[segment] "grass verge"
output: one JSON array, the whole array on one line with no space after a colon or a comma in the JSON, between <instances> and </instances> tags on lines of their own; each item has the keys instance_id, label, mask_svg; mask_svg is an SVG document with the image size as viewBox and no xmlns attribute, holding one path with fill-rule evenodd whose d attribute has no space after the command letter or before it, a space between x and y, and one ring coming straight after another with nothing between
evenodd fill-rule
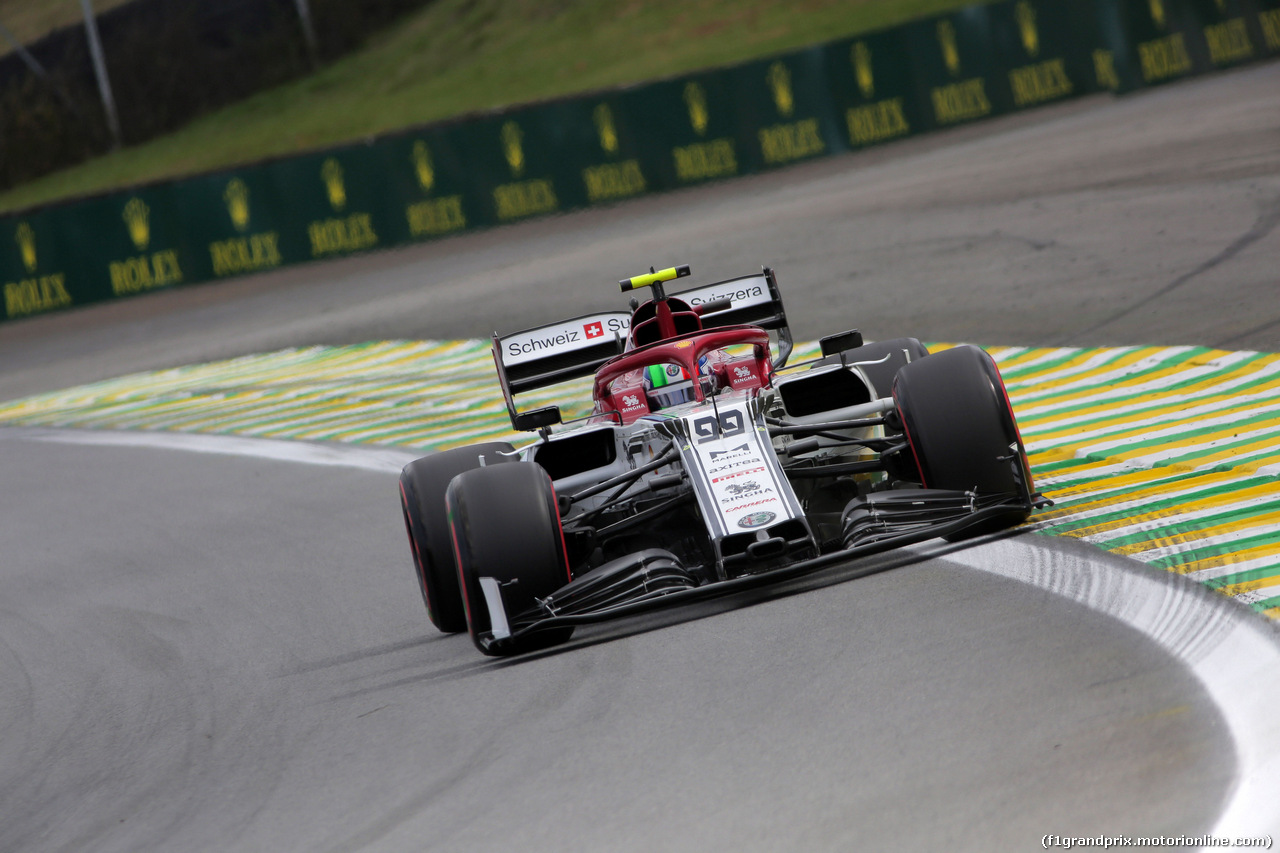
<instances>
[{"instance_id":1,"label":"grass verge","mask_svg":"<svg viewBox=\"0 0 1280 853\"><path fill-rule=\"evenodd\" d=\"M621 0L609 3L575 3L568 0L436 0L350 56L304 79L269 90L202 118L169 135L45 177L0 194L0 213L149 181L176 177L321 147L473 111L652 79L746 60L893 25L968 4L965 0Z\"/></svg>"}]
</instances>

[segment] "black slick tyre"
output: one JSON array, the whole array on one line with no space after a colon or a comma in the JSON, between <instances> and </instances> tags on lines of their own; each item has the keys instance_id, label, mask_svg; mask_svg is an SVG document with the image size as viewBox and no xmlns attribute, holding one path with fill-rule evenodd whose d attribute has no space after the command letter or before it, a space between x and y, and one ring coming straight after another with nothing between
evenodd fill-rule
<instances>
[{"instance_id":1,"label":"black slick tyre","mask_svg":"<svg viewBox=\"0 0 1280 853\"><path fill-rule=\"evenodd\" d=\"M511 457L501 456L513 450L509 443L493 442L442 451L416 460L403 467L399 483L400 499L418 584L431 621L443 632L455 633L467 630L465 611L454 565L451 537L446 515L445 494L451 480L462 472L481 467L481 456L488 466L510 461Z\"/></svg>"},{"instance_id":2,"label":"black slick tyre","mask_svg":"<svg viewBox=\"0 0 1280 853\"><path fill-rule=\"evenodd\" d=\"M1025 451L999 371L991 357L978 347L965 345L939 352L900 368L893 383L893 395L923 487L936 489L973 491L983 496L1002 495L1019 498L1028 504L1033 486ZM1015 526L1030 516L1030 509L1019 507L985 523L946 538L954 541Z\"/></svg>"},{"instance_id":3,"label":"black slick tyre","mask_svg":"<svg viewBox=\"0 0 1280 853\"><path fill-rule=\"evenodd\" d=\"M872 383L874 396L881 398L890 396L893 380L898 370L907 364L912 363L929 355L929 350L917 338L899 338L865 344L860 347L823 357L815 366L840 363L842 355L846 363L858 363L864 374Z\"/></svg>"},{"instance_id":4,"label":"black slick tyre","mask_svg":"<svg viewBox=\"0 0 1280 853\"><path fill-rule=\"evenodd\" d=\"M504 627L511 632L519 629L509 621L536 606L538 600L562 587L571 580L554 489L547 471L535 463L524 462L474 470L459 475L451 484L446 496L459 584L462 590L468 628L475 646L487 655L519 654L568 641L573 627L552 628L515 639L502 636ZM493 596L499 597L500 608L495 615Z\"/></svg>"}]
</instances>

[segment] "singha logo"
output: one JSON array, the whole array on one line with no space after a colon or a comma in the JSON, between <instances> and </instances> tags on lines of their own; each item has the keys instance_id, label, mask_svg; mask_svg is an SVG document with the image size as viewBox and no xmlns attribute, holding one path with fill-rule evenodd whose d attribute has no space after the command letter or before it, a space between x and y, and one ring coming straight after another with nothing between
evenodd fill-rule
<instances>
[{"instance_id":1,"label":"singha logo","mask_svg":"<svg viewBox=\"0 0 1280 853\"><path fill-rule=\"evenodd\" d=\"M705 135L709 122L709 116L704 89L697 82L690 82L685 86L683 96L688 109L691 125L696 134L700 136Z\"/></svg>"},{"instance_id":2,"label":"singha logo","mask_svg":"<svg viewBox=\"0 0 1280 853\"><path fill-rule=\"evenodd\" d=\"M737 497L753 493L760 489L759 484L753 481L749 481L739 484L731 484L726 487L726 491L732 496Z\"/></svg>"},{"instance_id":3,"label":"singha logo","mask_svg":"<svg viewBox=\"0 0 1280 853\"><path fill-rule=\"evenodd\" d=\"M640 401L638 395L624 395L622 399L624 406L628 409L634 408L640 406Z\"/></svg>"},{"instance_id":4,"label":"singha logo","mask_svg":"<svg viewBox=\"0 0 1280 853\"><path fill-rule=\"evenodd\" d=\"M857 42L851 50L851 57L858 87L864 99L870 99L874 97L874 82L871 52L864 42Z\"/></svg>"},{"instance_id":5,"label":"singha logo","mask_svg":"<svg viewBox=\"0 0 1280 853\"><path fill-rule=\"evenodd\" d=\"M34 232L27 222L23 222L18 225L15 234L15 240L18 245L23 263L28 273L35 273L37 266L37 255Z\"/></svg>"},{"instance_id":6,"label":"singha logo","mask_svg":"<svg viewBox=\"0 0 1280 853\"><path fill-rule=\"evenodd\" d=\"M224 198L232 224L238 232L244 232L248 227L250 219L249 192L247 185L240 178L235 178L227 184L224 193Z\"/></svg>"},{"instance_id":7,"label":"singha logo","mask_svg":"<svg viewBox=\"0 0 1280 853\"><path fill-rule=\"evenodd\" d=\"M734 368L735 375L740 381L748 378L753 374L749 368L743 366L739 366Z\"/></svg>"},{"instance_id":8,"label":"singha logo","mask_svg":"<svg viewBox=\"0 0 1280 853\"><path fill-rule=\"evenodd\" d=\"M514 177L520 177L524 171L525 161L522 145L523 132L515 121L508 121L502 126L501 133L504 155Z\"/></svg>"},{"instance_id":9,"label":"singha logo","mask_svg":"<svg viewBox=\"0 0 1280 853\"><path fill-rule=\"evenodd\" d=\"M612 154L618 150L618 139L611 110L607 103L601 103L593 110L593 118L598 134L601 147L606 152Z\"/></svg>"},{"instance_id":10,"label":"singha logo","mask_svg":"<svg viewBox=\"0 0 1280 853\"><path fill-rule=\"evenodd\" d=\"M345 207L347 200L344 182L344 175L342 167L336 159L331 157L325 160L321 169L321 176L325 185L330 205L336 211L340 211Z\"/></svg>"},{"instance_id":11,"label":"singha logo","mask_svg":"<svg viewBox=\"0 0 1280 853\"><path fill-rule=\"evenodd\" d=\"M773 62L769 68L767 78L772 94L776 109L782 117L788 117L792 114L794 107L794 101L789 70L781 60Z\"/></svg>"},{"instance_id":12,"label":"singha logo","mask_svg":"<svg viewBox=\"0 0 1280 853\"><path fill-rule=\"evenodd\" d=\"M434 184L434 168L427 145L424 141L418 140L413 144L411 158L417 180L421 189L425 192L430 192Z\"/></svg>"},{"instance_id":13,"label":"singha logo","mask_svg":"<svg viewBox=\"0 0 1280 853\"><path fill-rule=\"evenodd\" d=\"M941 49L946 67L952 76L958 75L960 71L960 59L956 39L956 34L953 24L948 20L941 20L937 26L937 36Z\"/></svg>"},{"instance_id":14,"label":"singha logo","mask_svg":"<svg viewBox=\"0 0 1280 853\"><path fill-rule=\"evenodd\" d=\"M137 198L133 198L124 207L122 216L127 226L130 237L138 251L145 251L149 243L150 236L149 225L149 208L144 202Z\"/></svg>"},{"instance_id":15,"label":"singha logo","mask_svg":"<svg viewBox=\"0 0 1280 853\"><path fill-rule=\"evenodd\" d=\"M1027 0L1019 0L1015 7L1015 15L1018 24L1023 45L1028 55L1033 58L1038 55L1039 49L1038 32L1036 26L1036 14L1034 9Z\"/></svg>"}]
</instances>

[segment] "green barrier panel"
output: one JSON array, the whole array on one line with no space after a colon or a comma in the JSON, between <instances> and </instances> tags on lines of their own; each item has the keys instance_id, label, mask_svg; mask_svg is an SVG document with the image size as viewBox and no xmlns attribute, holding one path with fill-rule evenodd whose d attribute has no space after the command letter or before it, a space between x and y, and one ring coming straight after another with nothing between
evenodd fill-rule
<instances>
[{"instance_id":1,"label":"green barrier panel","mask_svg":"<svg viewBox=\"0 0 1280 853\"><path fill-rule=\"evenodd\" d=\"M6 216L0 219L0 278L5 296L3 319L15 319L186 283L277 269L282 266L396 245L767 169L1099 91L1124 91L1280 53L1280 0L1006 0L780 56L635 87L595 93L403 131L371 141Z\"/></svg>"},{"instance_id":2,"label":"green barrier panel","mask_svg":"<svg viewBox=\"0 0 1280 853\"><path fill-rule=\"evenodd\" d=\"M490 116L448 127L445 131L449 146L458 153L460 167L477 199L476 224L499 224L563 210L566 188L555 174L557 167L556 153L537 122L531 121L531 109L527 109L496 116Z\"/></svg>"},{"instance_id":3,"label":"green barrier panel","mask_svg":"<svg viewBox=\"0 0 1280 853\"><path fill-rule=\"evenodd\" d=\"M734 115L737 122L736 132L745 172L780 166L847 149L827 88L825 53L821 48L814 48L772 59L748 63L729 71L729 90L735 94Z\"/></svg>"},{"instance_id":4,"label":"green barrier panel","mask_svg":"<svg viewBox=\"0 0 1280 853\"><path fill-rule=\"evenodd\" d=\"M1280 54L1280 0L1256 0L1255 20L1257 29L1260 33L1262 49L1265 54L1270 55Z\"/></svg>"},{"instance_id":5,"label":"green barrier panel","mask_svg":"<svg viewBox=\"0 0 1280 853\"><path fill-rule=\"evenodd\" d=\"M691 75L683 79L660 82L618 93L619 112L630 116L632 125L643 137L648 151L642 162L652 162L654 186L660 188L675 188L738 175L745 172L730 75L724 71Z\"/></svg>"},{"instance_id":6,"label":"green barrier panel","mask_svg":"<svg viewBox=\"0 0 1280 853\"><path fill-rule=\"evenodd\" d=\"M76 304L138 294L190 282L194 261L187 236L183 231L175 198L183 193L182 185L159 185L88 200L73 206L56 209L59 251L67 266L69 290Z\"/></svg>"},{"instance_id":7,"label":"green barrier panel","mask_svg":"<svg viewBox=\"0 0 1280 853\"><path fill-rule=\"evenodd\" d=\"M389 243L401 243L430 239L458 232L485 220L487 204L466 179L467 173L448 135L442 128L436 127L383 139L373 150L385 178L386 192L382 202L392 213L386 236Z\"/></svg>"},{"instance_id":8,"label":"green barrier panel","mask_svg":"<svg viewBox=\"0 0 1280 853\"><path fill-rule=\"evenodd\" d=\"M905 29L911 60L917 71L918 86L926 102L934 127L947 127L1010 111L1012 107L1005 69L996 53L992 39L987 6L964 8L954 13L907 25Z\"/></svg>"},{"instance_id":9,"label":"green barrier panel","mask_svg":"<svg viewBox=\"0 0 1280 853\"><path fill-rule=\"evenodd\" d=\"M1208 70L1211 66L1203 34L1196 24L1187 0L1117 0L1143 85L1156 85Z\"/></svg>"},{"instance_id":10,"label":"green barrier panel","mask_svg":"<svg viewBox=\"0 0 1280 853\"><path fill-rule=\"evenodd\" d=\"M600 97L553 102L526 112L522 118L552 154L548 167L557 187L561 188L560 202L563 208L578 207L636 196L653 189L661 151L645 128L635 125L627 111L612 98Z\"/></svg>"},{"instance_id":11,"label":"green barrier panel","mask_svg":"<svg viewBox=\"0 0 1280 853\"><path fill-rule=\"evenodd\" d=\"M1191 16L1201 33L1208 51L1209 63L1216 68L1228 67L1251 61L1262 55L1264 39L1257 7L1249 0L1189 0Z\"/></svg>"},{"instance_id":12,"label":"green barrier panel","mask_svg":"<svg viewBox=\"0 0 1280 853\"><path fill-rule=\"evenodd\" d=\"M1013 108L1024 109L1099 90L1100 86L1092 50L1097 41L1093 34L1081 31L1092 21L1091 16L1081 16L1064 5L1046 0L1017 0L989 6L989 18L993 39L1001 65L1007 68L1006 81ZM1118 88L1117 83L1104 88Z\"/></svg>"},{"instance_id":13,"label":"green barrier panel","mask_svg":"<svg viewBox=\"0 0 1280 853\"><path fill-rule=\"evenodd\" d=\"M0 280L3 284L3 318L16 319L59 310L103 298L89 293L78 268L68 269L68 261L78 257L65 243L59 222L65 209L38 210L26 216L9 218L0 229L4 242L0 255Z\"/></svg>"},{"instance_id":14,"label":"green barrier panel","mask_svg":"<svg viewBox=\"0 0 1280 853\"><path fill-rule=\"evenodd\" d=\"M388 181L375 145L365 145L276 161L265 166L268 179L288 205L277 212L281 218L279 234L282 254L291 259L320 259L337 257L395 244L389 235L398 228L399 220L384 200L388 193Z\"/></svg>"},{"instance_id":15,"label":"green barrier panel","mask_svg":"<svg viewBox=\"0 0 1280 853\"><path fill-rule=\"evenodd\" d=\"M271 170L266 167L253 167L234 171L198 177L181 183L176 213L182 218L182 229L192 244L186 277L188 281L213 279L272 270L287 263L295 263L306 259L298 240L286 247L283 235L294 235L298 229L288 212L292 210L291 197L271 179Z\"/></svg>"},{"instance_id":16,"label":"green barrier panel","mask_svg":"<svg viewBox=\"0 0 1280 853\"><path fill-rule=\"evenodd\" d=\"M932 117L927 103L918 96L919 87L909 57L908 43L903 31L898 29L868 35L857 39L833 43L825 48L826 85L833 105L839 111L845 143L849 148L856 149L901 138L932 127Z\"/></svg>"}]
</instances>

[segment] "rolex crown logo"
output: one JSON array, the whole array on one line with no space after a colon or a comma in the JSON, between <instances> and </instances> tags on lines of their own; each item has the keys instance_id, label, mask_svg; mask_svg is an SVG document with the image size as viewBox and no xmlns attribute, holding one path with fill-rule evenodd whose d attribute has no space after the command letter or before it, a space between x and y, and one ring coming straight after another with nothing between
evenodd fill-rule
<instances>
[{"instance_id":1,"label":"rolex crown logo","mask_svg":"<svg viewBox=\"0 0 1280 853\"><path fill-rule=\"evenodd\" d=\"M593 112L593 118L598 134L601 147L606 152L612 154L618 150L618 138L611 110L607 103L600 103Z\"/></svg>"},{"instance_id":2,"label":"rolex crown logo","mask_svg":"<svg viewBox=\"0 0 1280 853\"><path fill-rule=\"evenodd\" d=\"M37 256L34 232L27 222L23 222L18 225L15 234L15 240L18 245L23 263L28 273L35 273L37 266Z\"/></svg>"},{"instance_id":3,"label":"rolex crown logo","mask_svg":"<svg viewBox=\"0 0 1280 853\"><path fill-rule=\"evenodd\" d=\"M504 155L514 177L520 177L524 171L525 161L522 143L523 132L514 120L505 122L502 127L501 133Z\"/></svg>"},{"instance_id":4,"label":"rolex crown logo","mask_svg":"<svg viewBox=\"0 0 1280 853\"><path fill-rule=\"evenodd\" d=\"M960 59L956 39L956 35L954 27L950 20L941 20L937 26L937 35L946 67L952 76L958 75L960 71Z\"/></svg>"},{"instance_id":5,"label":"rolex crown logo","mask_svg":"<svg viewBox=\"0 0 1280 853\"><path fill-rule=\"evenodd\" d=\"M864 99L871 99L874 95L874 80L871 53L865 42L858 42L853 47L851 53L857 84Z\"/></svg>"},{"instance_id":6,"label":"rolex crown logo","mask_svg":"<svg viewBox=\"0 0 1280 853\"><path fill-rule=\"evenodd\" d=\"M326 188L329 202L335 211L340 211L345 207L347 199L344 182L344 172L338 160L332 157L325 160L321 169L321 176Z\"/></svg>"},{"instance_id":7,"label":"rolex crown logo","mask_svg":"<svg viewBox=\"0 0 1280 853\"><path fill-rule=\"evenodd\" d=\"M430 192L434 184L434 168L427 145L424 141L419 140L414 143L412 150L411 158L417 180L421 189L425 192Z\"/></svg>"},{"instance_id":8,"label":"rolex crown logo","mask_svg":"<svg viewBox=\"0 0 1280 853\"><path fill-rule=\"evenodd\" d=\"M1039 43L1036 25L1036 14L1034 9L1027 0L1019 0L1015 8L1015 15L1019 27L1022 43L1029 57L1036 57L1039 52Z\"/></svg>"},{"instance_id":9,"label":"rolex crown logo","mask_svg":"<svg viewBox=\"0 0 1280 853\"><path fill-rule=\"evenodd\" d=\"M149 243L150 238L149 221L149 208L141 199L133 198L124 207L122 216L127 226L130 237L138 251L145 251Z\"/></svg>"},{"instance_id":10,"label":"rolex crown logo","mask_svg":"<svg viewBox=\"0 0 1280 853\"><path fill-rule=\"evenodd\" d=\"M700 136L705 134L709 123L709 115L707 107L705 92L701 85L695 82L688 82L684 89L683 96L688 109L691 125L696 134Z\"/></svg>"},{"instance_id":11,"label":"rolex crown logo","mask_svg":"<svg viewBox=\"0 0 1280 853\"><path fill-rule=\"evenodd\" d=\"M1148 0L1152 20L1156 27L1162 30L1166 28L1166 20L1163 0Z\"/></svg>"},{"instance_id":12,"label":"rolex crown logo","mask_svg":"<svg viewBox=\"0 0 1280 853\"><path fill-rule=\"evenodd\" d=\"M248 227L250 219L249 192L247 185L240 178L235 178L228 183L223 196L233 225L237 231L244 232Z\"/></svg>"},{"instance_id":13,"label":"rolex crown logo","mask_svg":"<svg viewBox=\"0 0 1280 853\"><path fill-rule=\"evenodd\" d=\"M776 61L769 66L767 78L773 97L776 109L782 117L788 117L792 114L794 107L794 101L791 86L790 73L786 65L780 61Z\"/></svg>"}]
</instances>

